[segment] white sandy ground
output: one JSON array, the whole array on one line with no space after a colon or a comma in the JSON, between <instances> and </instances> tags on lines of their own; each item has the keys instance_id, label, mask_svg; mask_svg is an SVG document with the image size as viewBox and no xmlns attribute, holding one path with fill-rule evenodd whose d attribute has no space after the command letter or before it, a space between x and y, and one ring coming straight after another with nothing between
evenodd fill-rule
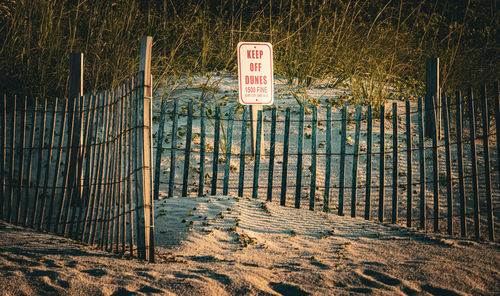
<instances>
[{"instance_id":1,"label":"white sandy ground","mask_svg":"<svg viewBox=\"0 0 500 296\"><path fill-rule=\"evenodd\" d=\"M363 294L388 295L500 295L500 253L498 243L479 243L469 240L439 236L360 219L295 209L261 201L222 196L197 198L175 198L158 200L155 205L156 226L157 263L151 264L94 249L65 238L26 229L0 222L0 295L348 295Z\"/></svg>"}]
</instances>

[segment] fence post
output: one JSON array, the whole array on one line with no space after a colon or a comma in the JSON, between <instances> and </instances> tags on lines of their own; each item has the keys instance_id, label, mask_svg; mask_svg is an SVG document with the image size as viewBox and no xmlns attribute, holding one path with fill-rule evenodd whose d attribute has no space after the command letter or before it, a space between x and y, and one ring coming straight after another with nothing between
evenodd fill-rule
<instances>
[{"instance_id":1,"label":"fence post","mask_svg":"<svg viewBox=\"0 0 500 296\"><path fill-rule=\"evenodd\" d=\"M439 228L439 153L438 140L439 136L437 132L437 128L434 129L434 134L432 138L432 146L433 154L432 158L433 168L433 195L434 223L433 228L434 226L434 232L438 232ZM433 116L440 112L433 110Z\"/></svg>"},{"instance_id":2,"label":"fence post","mask_svg":"<svg viewBox=\"0 0 500 296\"><path fill-rule=\"evenodd\" d=\"M256 148L257 134L256 133L258 121L258 112L263 110L262 105L250 105L250 111L251 131L251 140L252 138L251 144L252 154L254 157L256 152ZM260 148L263 148L264 142L264 134L262 131L261 138L261 143L262 147Z\"/></svg>"},{"instance_id":3,"label":"fence post","mask_svg":"<svg viewBox=\"0 0 500 296\"><path fill-rule=\"evenodd\" d=\"M141 39L139 71L144 73L143 88L143 98L139 98L142 102L142 109L143 113L141 117L144 121L139 124L142 128L143 151L142 153L143 189L144 204L146 260L150 262L154 262L154 207L152 199L151 184L151 135L152 129L151 114L152 110L151 105L152 94L151 75L151 62L152 40L152 36L146 36Z\"/></svg>"},{"instance_id":4,"label":"fence post","mask_svg":"<svg viewBox=\"0 0 500 296\"><path fill-rule=\"evenodd\" d=\"M426 58L426 83L425 106L425 135L428 137L433 137L436 133L440 137L440 112L437 112L437 108L441 105L439 86L439 58Z\"/></svg>"}]
</instances>

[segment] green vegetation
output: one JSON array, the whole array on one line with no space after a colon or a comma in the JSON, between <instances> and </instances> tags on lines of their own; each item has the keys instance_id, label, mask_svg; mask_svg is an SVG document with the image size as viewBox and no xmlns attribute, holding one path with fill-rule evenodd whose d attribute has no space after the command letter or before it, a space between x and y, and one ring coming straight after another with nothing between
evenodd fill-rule
<instances>
[{"instance_id":1,"label":"green vegetation","mask_svg":"<svg viewBox=\"0 0 500 296\"><path fill-rule=\"evenodd\" d=\"M83 52L85 56L85 90L97 90L115 86L137 70L139 39L145 35L153 35L153 72L156 88L167 78L217 71L235 73L236 67L235 48L239 41L269 41L274 45L275 73L286 77L291 84L310 86L320 79L332 86L346 83L354 96L354 103L380 104L387 95L387 87L392 86L401 97L408 97L421 94L424 79L425 57L439 56L441 60L441 82L447 89L485 83L497 79L500 72L500 57L499 8L496 0L442 1L404 0L395 1L333 0L282 0L260 1L208 0L190 1L176 0L136 1L114 0L109 1L79 0L54 1L46 0L2 0L0 6L0 89L3 93L44 97L65 96L68 90L68 58L70 52Z\"/></svg>"}]
</instances>

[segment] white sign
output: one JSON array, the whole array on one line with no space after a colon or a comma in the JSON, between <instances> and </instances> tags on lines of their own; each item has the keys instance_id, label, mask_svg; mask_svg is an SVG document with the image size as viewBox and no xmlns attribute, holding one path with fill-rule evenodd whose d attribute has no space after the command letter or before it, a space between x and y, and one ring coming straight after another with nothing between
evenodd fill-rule
<instances>
[{"instance_id":1,"label":"white sign","mask_svg":"<svg viewBox=\"0 0 500 296\"><path fill-rule=\"evenodd\" d=\"M245 105L272 105L274 92L273 85L273 61L272 44L263 42L241 42L237 44L238 64L239 90L239 103Z\"/></svg>"}]
</instances>

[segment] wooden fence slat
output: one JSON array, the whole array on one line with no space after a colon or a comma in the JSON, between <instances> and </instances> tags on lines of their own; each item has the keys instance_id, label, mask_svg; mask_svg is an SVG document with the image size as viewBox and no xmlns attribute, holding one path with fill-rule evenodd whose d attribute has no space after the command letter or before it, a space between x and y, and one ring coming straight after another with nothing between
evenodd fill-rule
<instances>
[{"instance_id":1,"label":"wooden fence slat","mask_svg":"<svg viewBox=\"0 0 500 296\"><path fill-rule=\"evenodd\" d=\"M99 108L98 96L94 94L92 97L92 106L89 110L91 118L89 120L89 131L87 135L87 143L88 149L85 164L86 169L83 183L84 185L83 195L84 205L86 200L87 206L84 207L84 213L82 217L83 221L82 230L80 238L81 241L85 241L85 234L88 226L89 220L89 214L91 211L93 196L90 195L91 189L92 175L94 174L95 158L96 150L97 150L95 146L96 142L98 121L98 116L96 116L97 108Z\"/></svg>"},{"instance_id":2,"label":"wooden fence slat","mask_svg":"<svg viewBox=\"0 0 500 296\"><path fill-rule=\"evenodd\" d=\"M133 157L132 153L133 149L134 129L133 130L134 122L134 112L131 111L135 108L133 102L134 92L133 92L135 85L134 86L135 81L132 77L126 85L127 89L127 123L128 127L127 146L127 158L128 162L127 167L128 172L127 175L128 180L127 181L128 209L130 217L128 226L129 232L128 240L129 242L129 252L130 256L134 256L134 235L136 234L135 227L135 220L134 218L136 213L135 206L135 198L133 184L134 179L135 175L135 166L133 162Z\"/></svg>"},{"instance_id":3,"label":"wooden fence slat","mask_svg":"<svg viewBox=\"0 0 500 296\"><path fill-rule=\"evenodd\" d=\"M27 103L27 98L25 97L20 111L21 115L20 141L19 153L20 157L20 167L18 168L17 189L16 207L15 210L17 214L15 220L15 224L21 224L21 214L22 208L26 206L22 202L22 196L24 173L24 168L25 140L26 121Z\"/></svg>"},{"instance_id":4,"label":"wooden fence slat","mask_svg":"<svg viewBox=\"0 0 500 296\"><path fill-rule=\"evenodd\" d=\"M497 157L497 168L499 172L498 177L499 175L499 185L500 183L500 142L499 138L500 134L500 101L499 86L499 82L495 80L493 94L494 98L493 100L495 104L495 113L496 135Z\"/></svg>"},{"instance_id":5,"label":"wooden fence slat","mask_svg":"<svg viewBox=\"0 0 500 296\"><path fill-rule=\"evenodd\" d=\"M288 157L289 145L290 123L290 107L287 107L286 111L285 120L284 140L283 145L283 152L282 171L281 190L280 199L280 203L281 207L286 205L287 182L287 177Z\"/></svg>"},{"instance_id":6,"label":"wooden fence slat","mask_svg":"<svg viewBox=\"0 0 500 296\"><path fill-rule=\"evenodd\" d=\"M119 231L120 203L120 187L121 155L120 147L121 129L121 120L122 116L121 112L122 98L122 93L120 89L117 90L116 108L115 112L117 115L117 120L115 126L116 130L114 138L115 154L116 159L115 162L115 168L113 176L112 190L114 199L113 204L113 218L111 231L112 233L112 238L110 244L110 249L115 252L118 252L119 246ZM147 180L151 179L146 177L146 181ZM150 146L153 143L149 142ZM147 144L145 144L146 148L147 150ZM150 141L151 137L148 137ZM152 170L151 166L149 169ZM148 147L152 148L152 146Z\"/></svg>"},{"instance_id":7,"label":"wooden fence slat","mask_svg":"<svg viewBox=\"0 0 500 296\"><path fill-rule=\"evenodd\" d=\"M223 193L223 195L227 195L228 193L229 179L231 163L231 156L232 142L233 126L234 122L233 120L235 112L235 110L233 107L230 111L228 121L227 135L226 144L225 165L224 172Z\"/></svg>"},{"instance_id":8,"label":"wooden fence slat","mask_svg":"<svg viewBox=\"0 0 500 296\"><path fill-rule=\"evenodd\" d=\"M344 204L344 190L345 182L344 178L345 168L345 158L346 138L347 126L346 119L346 115L347 111L345 105L342 109L341 138L341 143L340 150L341 148L340 157L339 182L339 196L338 215L343 216Z\"/></svg>"},{"instance_id":9,"label":"wooden fence slat","mask_svg":"<svg viewBox=\"0 0 500 296\"><path fill-rule=\"evenodd\" d=\"M11 112L10 141L10 148L9 146L10 153L9 157L10 161L9 168L8 194L7 199L8 203L7 204L7 218L10 224L12 221L13 215L12 211L14 203L14 185L13 187L14 180L14 176L15 154L15 140L16 134L15 130L16 126L15 124L16 120L16 108L17 98L18 97L14 96L12 114Z\"/></svg>"},{"instance_id":10,"label":"wooden fence slat","mask_svg":"<svg viewBox=\"0 0 500 296\"><path fill-rule=\"evenodd\" d=\"M331 108L327 106L326 110L327 114L327 118L326 141L326 152L325 175L325 188L323 202L323 212L329 212L330 210L329 204L330 194L331 171L331 145L332 139L331 141L332 136L331 127L332 124L331 119Z\"/></svg>"},{"instance_id":11,"label":"wooden fence slat","mask_svg":"<svg viewBox=\"0 0 500 296\"><path fill-rule=\"evenodd\" d=\"M205 139L206 135L205 134L205 120L206 114L205 107L205 103L202 103L200 109L200 163L199 182L199 186L198 195L199 197L203 196L204 192L205 175L205 147L206 149Z\"/></svg>"},{"instance_id":12,"label":"wooden fence slat","mask_svg":"<svg viewBox=\"0 0 500 296\"><path fill-rule=\"evenodd\" d=\"M107 186L106 194L107 198L107 206L105 209L104 235L104 241L101 247L105 250L111 250L112 242L113 238L112 237L114 206L116 196L114 190L114 179L116 174L117 156L116 142L117 124L117 117L116 113L117 105L117 96L116 89L113 93L113 100L111 106L111 112L112 118L110 122L111 126L109 143L111 160L111 164L108 169ZM146 148L142 146L139 150L141 155ZM140 163L141 163L140 167L144 167L143 161L141 156ZM140 121L138 126L142 126L142 121ZM143 138L141 138L141 145L143 142ZM139 137L142 137L142 133L140 133Z\"/></svg>"},{"instance_id":13,"label":"wooden fence slat","mask_svg":"<svg viewBox=\"0 0 500 296\"><path fill-rule=\"evenodd\" d=\"M393 105L393 158L392 191L392 223L398 223L398 206L399 202L398 197L398 176L399 172L398 165L398 118L397 106L398 107L396 102L394 102Z\"/></svg>"},{"instance_id":14,"label":"wooden fence slat","mask_svg":"<svg viewBox=\"0 0 500 296\"><path fill-rule=\"evenodd\" d=\"M423 99L419 97L418 102L418 125L419 147L420 151L419 152L419 156L420 190L420 209L419 213L420 219L420 228L426 231L426 186L425 151L424 132L423 115Z\"/></svg>"},{"instance_id":15,"label":"wooden fence slat","mask_svg":"<svg viewBox=\"0 0 500 296\"><path fill-rule=\"evenodd\" d=\"M277 117L276 114L276 110L275 106L272 110L271 136L269 156L268 175L267 196L266 200L268 201L272 201L273 180L274 174L274 165L275 153L276 131L276 121Z\"/></svg>"},{"instance_id":16,"label":"wooden fence slat","mask_svg":"<svg viewBox=\"0 0 500 296\"><path fill-rule=\"evenodd\" d=\"M52 227L52 232L56 232L57 223L53 220L53 212L56 206L55 201L57 185L59 180L59 172L61 164L61 158L62 152L65 127L67 120L68 102L62 99L63 103L60 122L61 121L59 129L59 136L58 143L56 147L56 160L54 173L52 185L52 191L50 196L51 198L47 217L46 230L49 231ZM53 120L57 122L57 118ZM56 209L56 213L58 212Z\"/></svg>"},{"instance_id":17,"label":"wooden fence slat","mask_svg":"<svg viewBox=\"0 0 500 296\"><path fill-rule=\"evenodd\" d=\"M412 188L413 190L412 181L412 175L413 171L412 166L412 131L411 114L411 110L410 101L406 101L406 127L407 161L407 219L407 227L412 227L413 209L413 205Z\"/></svg>"},{"instance_id":18,"label":"wooden fence slat","mask_svg":"<svg viewBox=\"0 0 500 296\"><path fill-rule=\"evenodd\" d=\"M161 103L161 107L160 114L158 129L157 137L156 158L155 163L154 180L153 197L156 201L159 197L159 190L161 175L161 163L163 152L163 147L165 123L165 119L167 111L167 100L162 97L160 99Z\"/></svg>"},{"instance_id":19,"label":"wooden fence slat","mask_svg":"<svg viewBox=\"0 0 500 296\"><path fill-rule=\"evenodd\" d=\"M475 237L478 241L480 237L480 224L479 207L478 184L477 164L476 153L476 142L475 144L476 136L476 132L475 128L476 122L476 116L475 103L472 88L468 88L469 104L471 108L469 118L470 122L469 125L470 131L472 166L472 183L473 191L474 229Z\"/></svg>"},{"instance_id":20,"label":"wooden fence slat","mask_svg":"<svg viewBox=\"0 0 500 296\"><path fill-rule=\"evenodd\" d=\"M63 174L64 174L62 187L62 200L59 205L59 209L57 219L57 224L54 232L63 234L65 226L65 218L69 211L71 201L69 196L71 196L72 188L70 188L70 170L72 170L70 166L71 154L75 151L72 146L74 144L73 139L73 126L74 121L76 106L77 105L75 100L70 100L70 114L68 120L68 127L67 131L68 133L67 137L68 141L66 142L67 146L65 159L64 164ZM66 213L66 215L63 214Z\"/></svg>"},{"instance_id":21,"label":"wooden fence slat","mask_svg":"<svg viewBox=\"0 0 500 296\"><path fill-rule=\"evenodd\" d=\"M76 221L76 233L78 232L81 216L81 210L83 206L82 200L83 196L83 181L82 177L83 173L83 163L86 152L86 146L89 116L88 112L84 118L85 102L90 101L89 95L80 96L78 112L75 116L79 116L80 121L77 125L77 128L80 128L79 132L82 133L81 140L73 142L79 146L76 150L79 155L77 158L77 169L75 174L76 180L72 184L74 188L72 188L72 203L70 204L72 207L72 212L70 220L66 222L66 226L69 228L69 232L65 230L66 235L76 238L74 231L75 223ZM86 108L90 108L90 102Z\"/></svg>"},{"instance_id":22,"label":"wooden fence slat","mask_svg":"<svg viewBox=\"0 0 500 296\"><path fill-rule=\"evenodd\" d=\"M111 94L110 114L108 140L108 149L109 159L105 177L104 179L106 183L105 190L105 205L103 210L104 212L102 227L100 247L104 250L109 250L109 248L111 229L112 211L114 199L114 195L112 191L113 187L113 178L115 169L116 161L115 136L116 128L116 117L115 113L116 105L116 94L113 90ZM139 170L141 173L141 177L139 181L141 187L139 193L142 198L142 195L144 183L142 181L142 169L143 165L142 158L143 147L141 145L138 149L138 153L137 157L139 162ZM138 143L142 145L142 133L139 132L139 138ZM142 126L142 121L138 120L138 127ZM139 116L143 116L141 110L138 110ZM139 97L138 100L142 100ZM141 106L139 102L138 106Z\"/></svg>"},{"instance_id":23,"label":"wooden fence slat","mask_svg":"<svg viewBox=\"0 0 500 296\"><path fill-rule=\"evenodd\" d=\"M191 100L188 104L188 111L187 126L186 137L184 159L183 182L182 188L182 192L181 196L185 197L186 195L187 197L188 185L189 175L190 155L191 151L192 131L192 123L193 105Z\"/></svg>"},{"instance_id":24,"label":"wooden fence slat","mask_svg":"<svg viewBox=\"0 0 500 296\"><path fill-rule=\"evenodd\" d=\"M258 182L260 165L261 149L262 127L262 110L258 110L257 121L256 139L255 154L254 153L255 159L254 164L253 185L252 198L255 199L258 197L258 187L259 189Z\"/></svg>"},{"instance_id":25,"label":"wooden fence slat","mask_svg":"<svg viewBox=\"0 0 500 296\"><path fill-rule=\"evenodd\" d=\"M372 114L372 106L368 104L367 115L367 154L366 177L366 189L365 210L365 214L364 218L369 221L371 214L371 190L372 184L371 186L372 180L372 140L373 134L372 127L373 129Z\"/></svg>"},{"instance_id":26,"label":"wooden fence slat","mask_svg":"<svg viewBox=\"0 0 500 296\"><path fill-rule=\"evenodd\" d=\"M119 132L118 147L119 163L117 191L118 191L118 211L116 235L116 251L123 254L126 249L126 221L127 213L125 208L126 206L126 177L125 168L126 158L124 148L124 139L126 136L126 131L125 102L127 93L125 84L122 84L120 88L120 94L119 98L120 106L120 115ZM151 200L154 201L154 193ZM152 141L151 144L153 146Z\"/></svg>"},{"instance_id":27,"label":"wooden fence slat","mask_svg":"<svg viewBox=\"0 0 500 296\"><path fill-rule=\"evenodd\" d=\"M92 166L92 173L90 177L90 186L88 194L90 195L89 204L88 222L88 234L86 242L91 244L95 233L94 231L97 220L98 206L100 202L98 195L98 191L101 185L100 178L103 162L101 159L104 137L104 128L105 124L104 119L105 113L106 97L104 93L99 93L97 100L99 100L96 118L96 125L94 149L94 153L91 168ZM84 234L85 236L87 226L84 226Z\"/></svg>"},{"instance_id":28,"label":"wooden fence slat","mask_svg":"<svg viewBox=\"0 0 500 296\"><path fill-rule=\"evenodd\" d=\"M238 197L243 197L244 176L245 170L245 146L246 142L247 120L247 108L245 107L243 108L242 123L242 128L240 146L240 157L238 187Z\"/></svg>"},{"instance_id":29,"label":"wooden fence slat","mask_svg":"<svg viewBox=\"0 0 500 296\"><path fill-rule=\"evenodd\" d=\"M458 173L458 191L459 195L460 207L460 214L461 236L464 237L467 235L466 210L466 200L464 183L463 160L463 153L462 122L462 112L463 99L460 91L456 91L456 120L457 142L457 151Z\"/></svg>"},{"instance_id":30,"label":"wooden fence slat","mask_svg":"<svg viewBox=\"0 0 500 296\"><path fill-rule=\"evenodd\" d=\"M134 90L134 98L136 114L135 118L136 150L133 156L137 159L133 162L137 163L136 177L136 214L137 220L136 225L137 253L139 258L144 260L147 259L145 224L145 212L143 208L145 205L144 186L147 186L144 181L143 164L143 154L145 150L144 143L143 125L144 123L144 93L145 81L144 72L139 72L136 87Z\"/></svg>"},{"instance_id":31,"label":"wooden fence slat","mask_svg":"<svg viewBox=\"0 0 500 296\"><path fill-rule=\"evenodd\" d=\"M48 138L48 144L46 147L45 144L44 139L41 139L41 150L47 149L47 158L46 167L44 171L44 180L42 190L40 194L42 198L41 213L36 224L36 230L42 229L46 230L48 229L46 217L47 208L49 196L47 194L49 180L51 168L53 146L55 127L56 129L56 123L58 104L58 99L56 98L53 106L49 112L53 114L51 121L49 125ZM43 152L42 152L38 164L40 172L43 166ZM46 100L44 100L44 109L46 114ZM36 190L40 189L39 188L39 184L37 181ZM45 129L44 122L42 122L42 127L44 131ZM38 196L38 190L34 193ZM37 178L41 183L41 179L37 177Z\"/></svg>"},{"instance_id":32,"label":"wooden fence slat","mask_svg":"<svg viewBox=\"0 0 500 296\"><path fill-rule=\"evenodd\" d=\"M443 104L443 121L444 127L445 147L446 169L447 205L447 226L448 234L451 235L453 234L453 192L452 181L451 160L450 143L449 120L449 96L448 98L444 92L441 97L441 101Z\"/></svg>"},{"instance_id":33,"label":"wooden fence slat","mask_svg":"<svg viewBox=\"0 0 500 296\"><path fill-rule=\"evenodd\" d=\"M90 228L89 243L93 245L98 234L97 232L102 221L101 216L102 216L103 196L102 191L104 176L103 178L104 167L108 165L108 154L106 150L106 145L109 121L108 115L109 115L108 108L109 110L110 97L107 91L103 93L104 99L101 115L102 122L101 135L99 146L98 161L98 167L95 181L96 185L94 188L95 193L95 214L92 219L92 227ZM134 166L134 175L138 165L131 160ZM133 127L134 135L135 140L135 122ZM132 114L136 113L136 109L132 109ZM136 107L134 103L133 108Z\"/></svg>"},{"instance_id":34,"label":"wooden fence slat","mask_svg":"<svg viewBox=\"0 0 500 296\"><path fill-rule=\"evenodd\" d=\"M172 119L171 142L171 149L170 164L169 181L168 194L168 198L172 198L173 196L174 183L175 175L176 151L177 147L177 127L178 121L177 100L174 100L173 112L172 113L173 118Z\"/></svg>"},{"instance_id":35,"label":"wooden fence slat","mask_svg":"<svg viewBox=\"0 0 500 296\"><path fill-rule=\"evenodd\" d=\"M6 144L5 144L7 124L6 119L7 112L6 111L7 103L7 97L4 93L4 95L0 102L1 106L0 133L0 192L0 219L4 219L4 210L5 206L4 203L4 199L6 199L5 184L5 176L6 168L5 164L6 158Z\"/></svg>"},{"instance_id":36,"label":"wooden fence slat","mask_svg":"<svg viewBox=\"0 0 500 296\"><path fill-rule=\"evenodd\" d=\"M82 161L80 167L79 174L84 176L78 176L79 180L81 180L82 192L79 203L80 203L80 209L78 215L75 235L73 237L83 240L81 230L83 226L84 221L82 220L86 217L88 209L88 205L87 200L89 199L88 190L88 184L90 169L90 161L92 150L92 145L94 118L94 110L96 102L96 98L93 94L85 97L89 100L87 108L87 113L85 117L81 112L80 118L88 118L85 122L84 131L84 136L82 148ZM85 167L85 173L82 172ZM84 105L82 105L82 109L84 109Z\"/></svg>"},{"instance_id":37,"label":"wooden fence slat","mask_svg":"<svg viewBox=\"0 0 500 296\"><path fill-rule=\"evenodd\" d=\"M296 179L295 202L295 208L300 208L301 192L302 188L302 168L303 154L302 156L303 150L303 141L304 119L304 107L300 105L300 109L298 134L297 159Z\"/></svg>"},{"instance_id":38,"label":"wooden fence slat","mask_svg":"<svg viewBox=\"0 0 500 296\"><path fill-rule=\"evenodd\" d=\"M34 203L33 211L33 215L30 228L34 228L39 229L39 226L36 226L36 222L38 221L39 214L38 216L39 208L43 213L43 208L45 205L45 196L39 196L39 190L41 179L41 175L43 160L43 155L45 136L45 125L47 109L46 106L46 99L41 99L42 103L41 116L39 120L39 131L37 145L37 152L38 161L35 167L37 168L34 182L35 184ZM42 206L39 205L41 197L43 199ZM36 125L36 121L34 121L33 128L35 129ZM35 109L37 108L37 104L35 104Z\"/></svg>"},{"instance_id":39,"label":"wooden fence slat","mask_svg":"<svg viewBox=\"0 0 500 296\"><path fill-rule=\"evenodd\" d=\"M484 85L482 89L482 102L483 136L484 162L485 162L485 175L486 195L487 213L488 233L488 237L490 241L494 241L494 230L492 200L490 166L489 136L489 122L488 103L486 85Z\"/></svg>"},{"instance_id":40,"label":"wooden fence slat","mask_svg":"<svg viewBox=\"0 0 500 296\"><path fill-rule=\"evenodd\" d=\"M219 147L220 135L221 113L220 106L216 106L216 113L214 133L214 141L212 167L212 176L211 191L211 195L216 195L217 189L218 166L219 162Z\"/></svg>"},{"instance_id":41,"label":"wooden fence slat","mask_svg":"<svg viewBox=\"0 0 500 296\"><path fill-rule=\"evenodd\" d=\"M107 131L105 134L105 146L104 144L106 160L102 179L103 185L102 196L101 221L99 227L99 241L98 245L103 251L107 246L107 230L109 215L110 200L112 197L110 191L111 176L114 163L114 151L112 143L114 128L114 122L115 118L114 113L114 93L109 90L109 102L106 108L108 115L108 120L106 121ZM142 163L138 156L141 152L141 147L139 147L140 140L136 139L138 144L136 158L138 168L137 173L141 172L141 167ZM138 196L139 200L142 196L142 185L141 178L138 178L137 186ZM136 112L140 115L139 104L137 104ZM135 127L139 128L139 118Z\"/></svg>"},{"instance_id":42,"label":"wooden fence slat","mask_svg":"<svg viewBox=\"0 0 500 296\"><path fill-rule=\"evenodd\" d=\"M31 179L32 173L32 157L35 148L34 143L35 130L37 113L38 98L35 98L33 104L34 102L34 107L30 110L31 116L26 120L29 120L28 126L30 127L30 131L28 135L28 140L26 144L26 148L28 151L28 157L26 167L26 180L24 199L24 213L22 217L23 225L25 228L28 224L29 220L29 209L34 210L35 201L33 199L33 206L30 206ZM35 218L34 217L34 213L33 211L31 219Z\"/></svg>"},{"instance_id":43,"label":"wooden fence slat","mask_svg":"<svg viewBox=\"0 0 500 296\"><path fill-rule=\"evenodd\" d=\"M309 210L313 211L315 208L316 183L316 161L317 156L316 145L317 139L316 141L317 135L317 109L314 105L313 110L312 131L311 140L312 142L311 147L312 151L311 170L311 178L310 193L310 197Z\"/></svg>"},{"instance_id":44,"label":"wooden fence slat","mask_svg":"<svg viewBox=\"0 0 500 296\"><path fill-rule=\"evenodd\" d=\"M380 163L379 186L379 202L378 207L379 211L378 216L380 222L383 222L384 218L384 202L385 180L385 106L381 104L380 109L380 146L379 150L380 156Z\"/></svg>"},{"instance_id":45,"label":"wooden fence slat","mask_svg":"<svg viewBox=\"0 0 500 296\"><path fill-rule=\"evenodd\" d=\"M357 199L357 176L358 170L359 148L359 142L361 122L361 106L357 106L356 119L354 144L353 159L353 167L351 184L352 188L351 201L351 217L356 217Z\"/></svg>"},{"instance_id":46,"label":"wooden fence slat","mask_svg":"<svg viewBox=\"0 0 500 296\"><path fill-rule=\"evenodd\" d=\"M106 153L108 156L107 164L105 168L103 180L104 184L103 193L103 200L104 200L102 212L102 221L100 227L100 238L98 246L103 250L108 250L109 235L110 217L113 195L111 191L112 185L112 177L114 173L115 158L114 143L115 122L116 118L115 113L115 99L116 95L113 89L109 91L110 93L110 102L108 108L109 115L108 126L108 132L106 135ZM139 171L142 164L142 161L139 165ZM138 152L142 149L138 148Z\"/></svg>"},{"instance_id":47,"label":"wooden fence slat","mask_svg":"<svg viewBox=\"0 0 500 296\"><path fill-rule=\"evenodd\" d=\"M122 89L120 88L118 100L119 107L117 112L119 112L118 122L117 141L117 171L115 174L115 179L114 183L115 189L115 193L117 200L115 204L116 209L116 213L114 219L114 237L115 247L112 249L116 252L119 252L120 248L120 243L122 240L123 235L121 231L121 225L123 218L121 211L123 210L123 202L121 189L122 179L122 160L123 156L122 151L123 125L123 98L124 94Z\"/></svg>"},{"instance_id":48,"label":"wooden fence slat","mask_svg":"<svg viewBox=\"0 0 500 296\"><path fill-rule=\"evenodd\" d=\"M436 125L433 129L432 145L433 155L432 159L433 169L433 197L434 221L433 228L434 232L439 232L439 161L438 163L439 157L438 141L439 135L438 133L439 129ZM436 117L439 112L439 108L442 106L436 106L436 109L432 113L434 117L433 121L434 123L438 122Z\"/></svg>"},{"instance_id":49,"label":"wooden fence slat","mask_svg":"<svg viewBox=\"0 0 500 296\"><path fill-rule=\"evenodd\" d=\"M70 174L69 178L68 187L70 191L69 196L68 210L67 213L64 226L64 235L67 236L72 237L73 233L73 229L80 198L82 193L81 188L82 183L81 176L81 167L83 159L83 151L84 147L85 133L82 129L85 121L82 116L84 116L82 112L84 103L84 96L77 96L73 125L73 130L74 132L72 146L73 166L70 170Z\"/></svg>"}]
</instances>

